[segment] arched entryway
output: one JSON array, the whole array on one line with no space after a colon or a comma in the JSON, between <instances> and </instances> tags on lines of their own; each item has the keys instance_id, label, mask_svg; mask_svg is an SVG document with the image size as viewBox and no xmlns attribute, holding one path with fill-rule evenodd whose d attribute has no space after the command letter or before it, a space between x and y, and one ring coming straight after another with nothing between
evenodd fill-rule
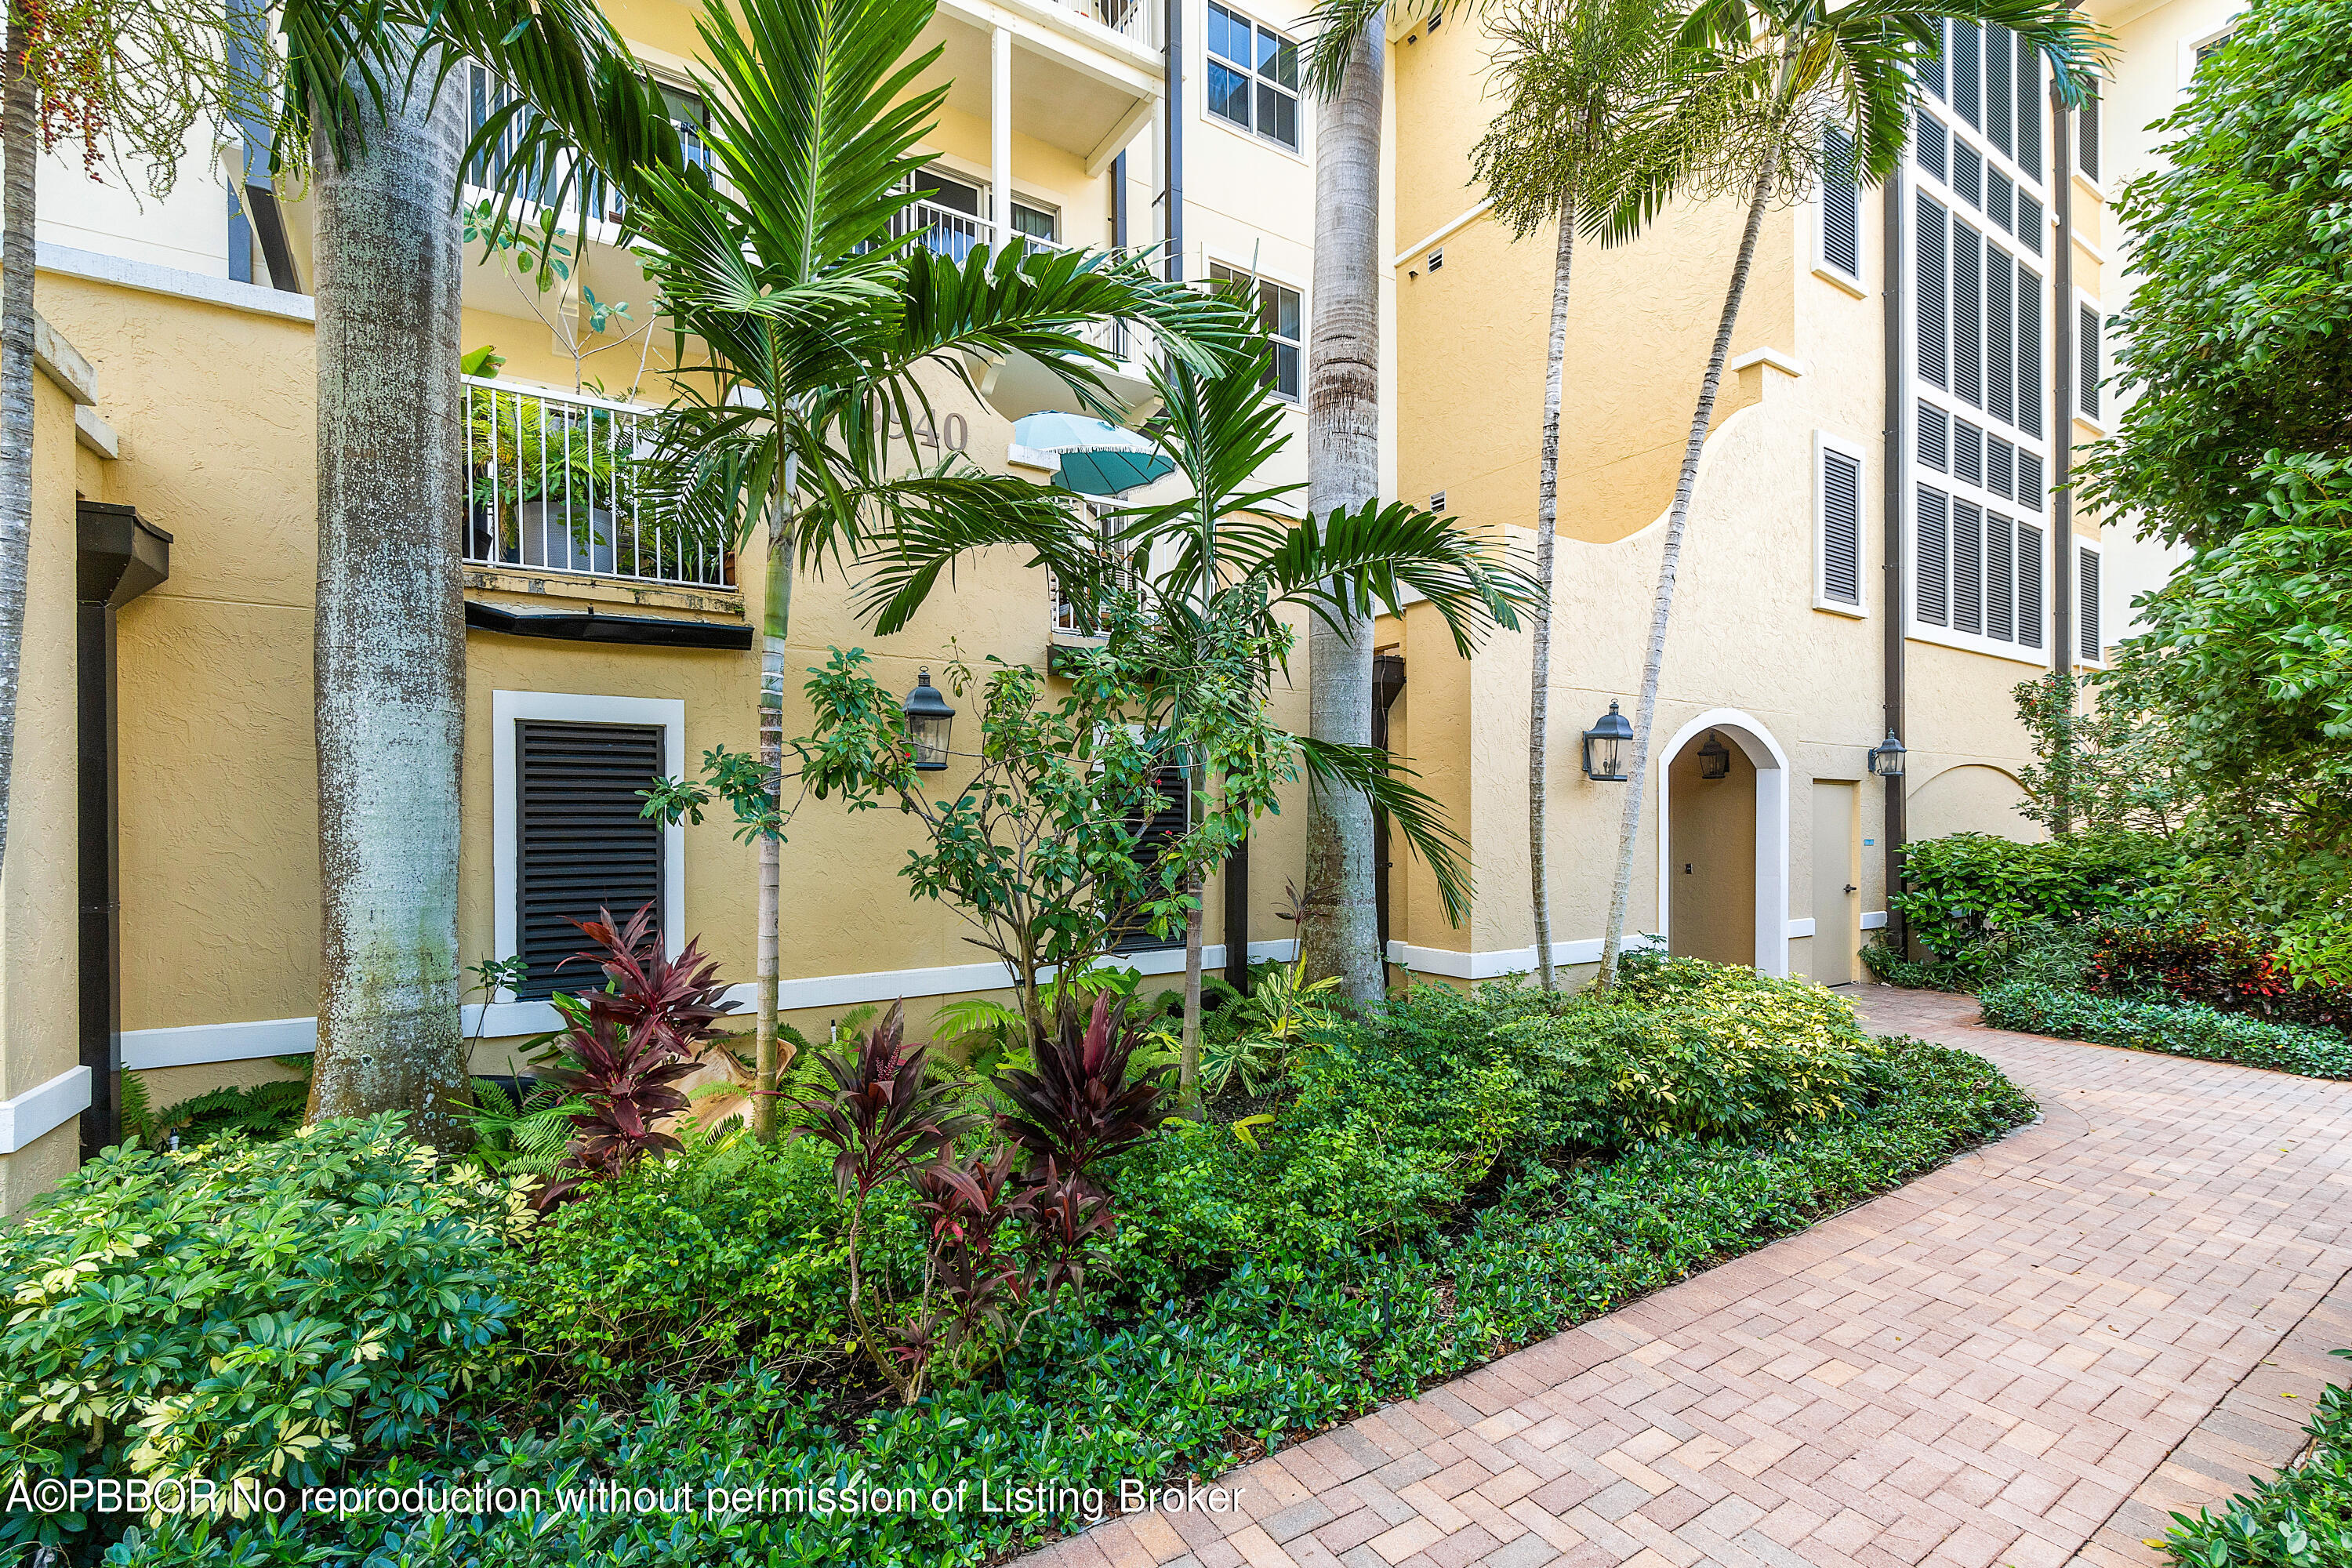
<instances>
[{"instance_id":1,"label":"arched entryway","mask_svg":"<svg viewBox=\"0 0 2352 1568\"><path fill-rule=\"evenodd\" d=\"M1685 724L1663 751L1660 767L1660 912L1669 952L1720 963L1750 964L1767 974L1787 974L1787 768L1785 755L1766 729L1744 712L1717 709Z\"/></svg>"}]
</instances>

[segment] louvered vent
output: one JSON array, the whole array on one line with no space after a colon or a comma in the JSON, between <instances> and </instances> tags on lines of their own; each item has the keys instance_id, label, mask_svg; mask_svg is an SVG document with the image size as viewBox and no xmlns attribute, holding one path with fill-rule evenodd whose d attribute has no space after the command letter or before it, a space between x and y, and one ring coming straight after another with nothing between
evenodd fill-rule
<instances>
[{"instance_id":1,"label":"louvered vent","mask_svg":"<svg viewBox=\"0 0 2352 1568\"><path fill-rule=\"evenodd\" d=\"M1971 404L1982 407L1981 275L1981 239L1976 229L1956 220L1951 226L1952 393Z\"/></svg>"},{"instance_id":2,"label":"louvered vent","mask_svg":"<svg viewBox=\"0 0 2352 1568\"><path fill-rule=\"evenodd\" d=\"M2014 641L2014 601L2015 566L2012 553L2013 539L2011 520L1998 513L1988 512L1985 517L1986 637L2003 641Z\"/></svg>"},{"instance_id":3,"label":"louvered vent","mask_svg":"<svg viewBox=\"0 0 2352 1568\"><path fill-rule=\"evenodd\" d=\"M1982 486L1983 430L1967 420L1955 421L1954 432L1952 472L1954 478L1969 484Z\"/></svg>"},{"instance_id":4,"label":"louvered vent","mask_svg":"<svg viewBox=\"0 0 2352 1568\"><path fill-rule=\"evenodd\" d=\"M2086 662L2098 662L2102 657L2103 642L2101 624L2100 554L2093 549L2078 546L2077 586L2080 607L2078 612L2079 647L2080 658Z\"/></svg>"},{"instance_id":5,"label":"louvered vent","mask_svg":"<svg viewBox=\"0 0 2352 1568\"><path fill-rule=\"evenodd\" d=\"M2017 300L2018 342L2016 427L2039 437L2045 434L2042 406L2042 279L2021 266L2018 270Z\"/></svg>"},{"instance_id":6,"label":"louvered vent","mask_svg":"<svg viewBox=\"0 0 2352 1568\"><path fill-rule=\"evenodd\" d=\"M1953 629L1974 635L1983 634L1982 554L1982 511L1976 504L1956 499L1952 506Z\"/></svg>"},{"instance_id":7,"label":"louvered vent","mask_svg":"<svg viewBox=\"0 0 2352 1568\"><path fill-rule=\"evenodd\" d=\"M1948 388L1947 302L1948 299L1946 237L1948 216L1943 205L1922 193L1917 198L1917 233L1916 240L1916 350L1917 375L1931 385Z\"/></svg>"},{"instance_id":8,"label":"louvered vent","mask_svg":"<svg viewBox=\"0 0 2352 1568\"><path fill-rule=\"evenodd\" d=\"M2017 641L2021 646L2037 649L2042 646L2043 544L2043 530L2033 524L2020 522L2017 531L2018 578L2017 610Z\"/></svg>"},{"instance_id":9,"label":"louvered vent","mask_svg":"<svg viewBox=\"0 0 2352 1568\"><path fill-rule=\"evenodd\" d=\"M1986 279L1987 370L1985 407L1992 416L2006 423L2014 421L2015 343L2012 335L2014 310L2011 290L2013 274L2011 258L1990 244L1986 248L1987 271Z\"/></svg>"},{"instance_id":10,"label":"louvered vent","mask_svg":"<svg viewBox=\"0 0 2352 1568\"><path fill-rule=\"evenodd\" d=\"M2100 414L2101 341L2100 319L2097 312L2092 306L2083 305L2078 308L2078 332L2077 353L2079 367L2078 405L2081 412L2095 420Z\"/></svg>"},{"instance_id":11,"label":"louvered vent","mask_svg":"<svg viewBox=\"0 0 2352 1568\"><path fill-rule=\"evenodd\" d=\"M643 792L663 770L665 736L660 727L521 721L518 722L517 883L519 952L529 963L529 979L517 994L521 999L542 999L557 989L572 990L603 984L593 967L573 963L558 973L557 965L586 945L574 921L595 920L601 908L624 920L649 902L655 904L656 930L662 923L663 836L660 826L640 816Z\"/></svg>"},{"instance_id":12,"label":"louvered vent","mask_svg":"<svg viewBox=\"0 0 2352 1568\"><path fill-rule=\"evenodd\" d=\"M1981 156L1969 143L1955 139L1951 148L1951 178L1949 183L1954 195L1969 205L1981 209L1983 204L1982 188L1983 167Z\"/></svg>"},{"instance_id":13,"label":"louvered vent","mask_svg":"<svg viewBox=\"0 0 2352 1568\"><path fill-rule=\"evenodd\" d=\"M1822 204L1822 255L1826 264L1859 280L1860 272L1859 205L1854 176L1854 143L1843 129L1833 124L1824 128Z\"/></svg>"},{"instance_id":14,"label":"louvered vent","mask_svg":"<svg viewBox=\"0 0 2352 1568\"><path fill-rule=\"evenodd\" d=\"M1948 522L1949 498L1944 491L1923 486L1916 492L1916 571L1914 607L1917 620L1938 627L1948 625Z\"/></svg>"},{"instance_id":15,"label":"louvered vent","mask_svg":"<svg viewBox=\"0 0 2352 1568\"><path fill-rule=\"evenodd\" d=\"M1939 45L1914 60L1915 75L1924 89L1939 97L1945 93L1944 53ZM1927 25L1940 40L1943 31L1943 24L1939 18L1927 20Z\"/></svg>"},{"instance_id":16,"label":"louvered vent","mask_svg":"<svg viewBox=\"0 0 2352 1568\"><path fill-rule=\"evenodd\" d=\"M1958 117L1971 127L1981 127L1981 35L1976 23L1955 20L1948 24L1949 100Z\"/></svg>"},{"instance_id":17,"label":"louvered vent","mask_svg":"<svg viewBox=\"0 0 2352 1568\"><path fill-rule=\"evenodd\" d=\"M1948 129L1935 115L1923 113L1917 119L1915 129L1915 148L1916 160L1920 167L1939 181L1947 179Z\"/></svg>"},{"instance_id":18,"label":"louvered vent","mask_svg":"<svg viewBox=\"0 0 2352 1568\"><path fill-rule=\"evenodd\" d=\"M1948 470L1949 418L1943 410L1921 399L1916 405L1916 458L1922 466L1940 471Z\"/></svg>"},{"instance_id":19,"label":"louvered vent","mask_svg":"<svg viewBox=\"0 0 2352 1568\"><path fill-rule=\"evenodd\" d=\"M2017 112L2016 137L2016 162L2028 176L2039 184L2043 174L2042 127L2042 103L2040 56L2024 37L2013 36L2016 59L2015 80Z\"/></svg>"},{"instance_id":20,"label":"louvered vent","mask_svg":"<svg viewBox=\"0 0 2352 1568\"><path fill-rule=\"evenodd\" d=\"M2021 449L2017 453L2016 498L2021 505L2036 512L2042 510L2043 496L2042 463L2039 455Z\"/></svg>"},{"instance_id":21,"label":"louvered vent","mask_svg":"<svg viewBox=\"0 0 2352 1568\"><path fill-rule=\"evenodd\" d=\"M1985 489L2005 499L2014 499L2014 482L2016 448L2007 440L1995 437L1989 440Z\"/></svg>"},{"instance_id":22,"label":"louvered vent","mask_svg":"<svg viewBox=\"0 0 2352 1568\"><path fill-rule=\"evenodd\" d=\"M1852 455L1824 447L1822 461L1822 596L1831 602L1859 606L1861 603L1859 554L1861 528L1860 509L1861 463Z\"/></svg>"},{"instance_id":23,"label":"louvered vent","mask_svg":"<svg viewBox=\"0 0 2352 1568\"><path fill-rule=\"evenodd\" d=\"M2095 183L2100 178L2100 102L2094 85L2086 89L2086 95L2077 110L2077 163L2083 173Z\"/></svg>"},{"instance_id":24,"label":"louvered vent","mask_svg":"<svg viewBox=\"0 0 2352 1568\"><path fill-rule=\"evenodd\" d=\"M2040 201L2020 191L2015 197L2016 214L2015 232L2023 247L2038 256L2042 251L2042 231L2046 223L2044 208Z\"/></svg>"}]
</instances>

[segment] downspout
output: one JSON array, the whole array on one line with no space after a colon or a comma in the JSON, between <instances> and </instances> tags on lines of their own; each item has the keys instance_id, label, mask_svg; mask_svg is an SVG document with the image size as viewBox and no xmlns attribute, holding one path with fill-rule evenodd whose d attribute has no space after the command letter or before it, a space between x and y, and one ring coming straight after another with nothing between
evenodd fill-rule
<instances>
[{"instance_id":1,"label":"downspout","mask_svg":"<svg viewBox=\"0 0 2352 1568\"><path fill-rule=\"evenodd\" d=\"M2070 479L2074 385L2073 339L2074 310L2073 297L2072 151L2069 137L2070 121L2054 79L2051 89L2053 173L2052 208L2055 224L2053 310L2053 408L2055 428L2051 438L2053 558L2053 672L2063 679L2071 674L2075 637L2074 552Z\"/></svg>"},{"instance_id":2,"label":"downspout","mask_svg":"<svg viewBox=\"0 0 2352 1568\"><path fill-rule=\"evenodd\" d=\"M1907 745L1906 700L1905 501L1908 489L1906 431L1909 396L1908 366L1904 353L1903 221L1909 191L1905 164L1900 162L1882 187L1885 418L1883 437L1883 686L1885 731ZM1885 778L1882 833L1885 893L1888 924L1885 939L1896 953L1907 953L1907 928L1894 897L1903 889L1907 831L1905 776Z\"/></svg>"},{"instance_id":3,"label":"downspout","mask_svg":"<svg viewBox=\"0 0 2352 1568\"><path fill-rule=\"evenodd\" d=\"M1110 208L1111 243L1114 250L1124 251L1129 244L1129 214L1127 153L1123 151L1114 156L1110 168L1111 192Z\"/></svg>"},{"instance_id":4,"label":"downspout","mask_svg":"<svg viewBox=\"0 0 2352 1568\"><path fill-rule=\"evenodd\" d=\"M85 1162L121 1139L120 880L116 662L118 608L168 578L171 536L141 520L132 507L84 500L78 505L76 649L79 952L78 981L79 1060L90 1072L90 1102L80 1117L81 1156Z\"/></svg>"}]
</instances>

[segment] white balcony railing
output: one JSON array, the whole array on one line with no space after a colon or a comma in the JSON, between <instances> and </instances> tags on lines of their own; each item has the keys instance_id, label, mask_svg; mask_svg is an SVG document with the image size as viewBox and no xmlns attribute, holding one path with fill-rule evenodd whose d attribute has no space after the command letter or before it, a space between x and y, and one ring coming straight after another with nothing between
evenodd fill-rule
<instances>
[{"instance_id":1,"label":"white balcony railing","mask_svg":"<svg viewBox=\"0 0 2352 1568\"><path fill-rule=\"evenodd\" d=\"M731 552L665 523L653 506L642 500L632 464L650 451L656 409L584 395L521 388L467 376L465 428L467 495L464 559L469 563L538 572L551 571L652 584L722 587L734 584Z\"/></svg>"},{"instance_id":2,"label":"white balcony railing","mask_svg":"<svg viewBox=\"0 0 2352 1568\"><path fill-rule=\"evenodd\" d=\"M1150 0L1076 0L1076 8L1089 15L1115 32L1150 47L1154 41L1151 32L1151 7Z\"/></svg>"}]
</instances>

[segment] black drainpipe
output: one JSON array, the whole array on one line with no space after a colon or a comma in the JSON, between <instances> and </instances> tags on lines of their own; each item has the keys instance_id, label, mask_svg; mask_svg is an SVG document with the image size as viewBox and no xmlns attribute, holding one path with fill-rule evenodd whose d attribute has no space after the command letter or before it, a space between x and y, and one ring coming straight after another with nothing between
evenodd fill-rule
<instances>
[{"instance_id":1,"label":"black drainpipe","mask_svg":"<svg viewBox=\"0 0 2352 1568\"><path fill-rule=\"evenodd\" d=\"M1882 186L1885 417L1883 438L1883 685L1885 728L1906 744L1904 517L1907 489L1908 367L1903 353L1905 306L1902 258L1905 208L1909 194L1904 165L1900 163ZM1907 951L1906 925L1893 899L1902 889L1907 832L1905 777L1885 778L1882 832L1888 942L1899 952Z\"/></svg>"},{"instance_id":2,"label":"black drainpipe","mask_svg":"<svg viewBox=\"0 0 2352 1568\"><path fill-rule=\"evenodd\" d=\"M121 1031L116 652L118 608L168 578L171 536L141 520L133 507L84 500L78 505L77 603L76 638L79 1060L90 1072L92 1100L79 1120L83 1160L120 1140Z\"/></svg>"},{"instance_id":3,"label":"black drainpipe","mask_svg":"<svg viewBox=\"0 0 2352 1568\"><path fill-rule=\"evenodd\" d=\"M2071 487L2071 453L2074 385L2073 334L2075 307L2073 299L2072 149L2069 137L2070 121L2053 75L2051 92L2053 169L2052 206L2056 226L2053 311L2053 408L2055 428L2051 439L2053 555L2053 671L2062 679L2071 674L2075 634L2074 553Z\"/></svg>"}]
</instances>

